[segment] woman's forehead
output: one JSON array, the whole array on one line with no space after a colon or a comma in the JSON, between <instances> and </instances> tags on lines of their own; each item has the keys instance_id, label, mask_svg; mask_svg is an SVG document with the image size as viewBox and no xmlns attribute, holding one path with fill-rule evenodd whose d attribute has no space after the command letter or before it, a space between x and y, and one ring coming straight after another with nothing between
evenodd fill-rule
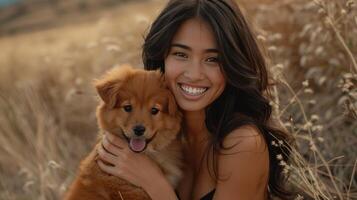
<instances>
[{"instance_id":1,"label":"woman's forehead","mask_svg":"<svg viewBox=\"0 0 357 200\"><path fill-rule=\"evenodd\" d=\"M182 23L182 24L177 31L173 38L172 43L173 44L178 44L190 47L190 48L211 49L215 49L217 48L216 41L215 37L211 28L209 24L206 22L198 18L194 18L186 21ZM178 46L180 45L175 45Z\"/></svg>"}]
</instances>

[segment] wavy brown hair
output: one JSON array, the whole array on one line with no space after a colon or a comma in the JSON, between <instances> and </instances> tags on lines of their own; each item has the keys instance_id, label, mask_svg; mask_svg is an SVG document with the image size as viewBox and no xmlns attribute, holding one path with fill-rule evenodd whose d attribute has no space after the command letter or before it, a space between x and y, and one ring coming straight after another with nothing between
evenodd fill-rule
<instances>
[{"instance_id":1,"label":"wavy brown hair","mask_svg":"<svg viewBox=\"0 0 357 200\"><path fill-rule=\"evenodd\" d=\"M284 199L291 197L291 193L286 190L286 180L282 173L283 169L276 157L280 153L284 160L288 163L289 155L289 144L293 141L291 136L282 129L273 126L271 122L272 108L269 101L269 92L267 65L253 33L238 6L234 1L228 0L171 0L162 11L153 23L144 41L143 48L142 57L145 69L150 70L160 69L163 73L165 68L164 61L170 49L171 41L181 24L187 20L193 18L199 18L208 23L211 27L215 36L219 52L218 58L220 62L221 69L227 81L227 85L222 95L206 108L206 117L205 122L207 127L213 138L210 142L209 149L213 150L214 177L217 178L218 170L217 156L221 149L227 149L223 145L224 138L232 131L244 125L252 125L257 127L266 140L269 152L269 180L268 184L270 196L274 195ZM271 145L273 141L285 143L279 147Z\"/></svg>"}]
</instances>

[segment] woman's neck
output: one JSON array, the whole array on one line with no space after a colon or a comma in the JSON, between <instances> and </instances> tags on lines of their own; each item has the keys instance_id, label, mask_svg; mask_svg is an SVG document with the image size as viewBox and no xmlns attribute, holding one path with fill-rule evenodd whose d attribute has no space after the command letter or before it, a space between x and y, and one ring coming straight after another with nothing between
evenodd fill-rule
<instances>
[{"instance_id":1,"label":"woman's neck","mask_svg":"<svg viewBox=\"0 0 357 200\"><path fill-rule=\"evenodd\" d=\"M205 111L203 110L201 111L185 111L184 114L184 129L187 135L188 140L191 142L198 142L202 140L202 139L206 139L208 135L208 131L205 122Z\"/></svg>"},{"instance_id":2,"label":"woman's neck","mask_svg":"<svg viewBox=\"0 0 357 200\"><path fill-rule=\"evenodd\" d=\"M186 157L189 165L195 173L193 174L198 174L198 170L199 171L202 164L204 151L206 148L209 137L209 133L205 123L205 111L188 112L184 112L184 130L188 144L186 151Z\"/></svg>"}]
</instances>

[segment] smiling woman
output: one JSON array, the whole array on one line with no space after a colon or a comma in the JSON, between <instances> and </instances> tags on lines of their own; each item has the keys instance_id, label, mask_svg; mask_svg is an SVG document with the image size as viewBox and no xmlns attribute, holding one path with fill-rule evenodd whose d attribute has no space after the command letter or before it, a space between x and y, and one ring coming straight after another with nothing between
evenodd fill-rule
<instances>
[{"instance_id":1,"label":"smiling woman","mask_svg":"<svg viewBox=\"0 0 357 200\"><path fill-rule=\"evenodd\" d=\"M152 199L177 199L173 191L175 189L179 198L185 200L198 199L211 200L265 200L277 196L283 199L289 199L290 193L286 190L283 169L276 158L279 154L287 162L289 157L289 146L292 137L277 126L271 118L272 108L270 104L269 90L267 66L253 34L238 6L233 0L171 0L154 21L144 41L142 57L146 71L160 69L183 114L183 125L182 130L187 142L184 147L184 154L186 161L186 166L183 177L177 188L168 187L163 177L158 174L143 175L148 179L153 177L158 182L143 186ZM104 149L107 144L115 144L119 138L109 137L104 137L103 144ZM125 163L121 163L114 167L119 171L132 168ZM145 163L138 160L145 169L155 168L149 163ZM277 147L269 145L277 139L281 146Z\"/></svg>"},{"instance_id":2,"label":"smiling woman","mask_svg":"<svg viewBox=\"0 0 357 200\"><path fill-rule=\"evenodd\" d=\"M218 58L218 52L213 34L210 26L203 21L198 19L190 19L183 23L181 27L174 37L168 54L165 60L165 76L171 90L175 96L178 104L183 110L188 111L202 110L220 96L226 86L225 79L219 65Z\"/></svg>"}]
</instances>

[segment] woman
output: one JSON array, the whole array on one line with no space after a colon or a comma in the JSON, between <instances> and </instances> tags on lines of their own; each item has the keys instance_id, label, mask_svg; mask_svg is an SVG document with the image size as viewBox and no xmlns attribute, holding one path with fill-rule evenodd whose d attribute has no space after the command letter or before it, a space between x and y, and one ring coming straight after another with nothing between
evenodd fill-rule
<instances>
[{"instance_id":1,"label":"woman","mask_svg":"<svg viewBox=\"0 0 357 200\"><path fill-rule=\"evenodd\" d=\"M273 127L271 117L271 108L268 98L262 94L268 92L268 76L265 62L252 33L236 3L229 0L171 0L153 23L143 46L143 60L145 69L150 70L161 69L184 115L184 130L188 143L184 153L187 160L188 169L184 172L184 176L178 188L172 188L156 165L143 155L130 152L127 148L126 143L108 132L103 139L103 147L98 151L100 160L106 158L106 154L116 155L110 160L104 160L114 166L105 165L101 160L97 161L101 169L110 174L123 178L144 189L153 200L167 200L179 198L183 200L196 199L206 200L210 199L221 200L237 199L242 200L261 200L269 199L273 195L286 199L288 194L284 188L284 180L277 156L287 160L289 155L285 145L291 138L283 131ZM279 147L272 146L271 142L277 141L285 143Z\"/></svg>"}]
</instances>

